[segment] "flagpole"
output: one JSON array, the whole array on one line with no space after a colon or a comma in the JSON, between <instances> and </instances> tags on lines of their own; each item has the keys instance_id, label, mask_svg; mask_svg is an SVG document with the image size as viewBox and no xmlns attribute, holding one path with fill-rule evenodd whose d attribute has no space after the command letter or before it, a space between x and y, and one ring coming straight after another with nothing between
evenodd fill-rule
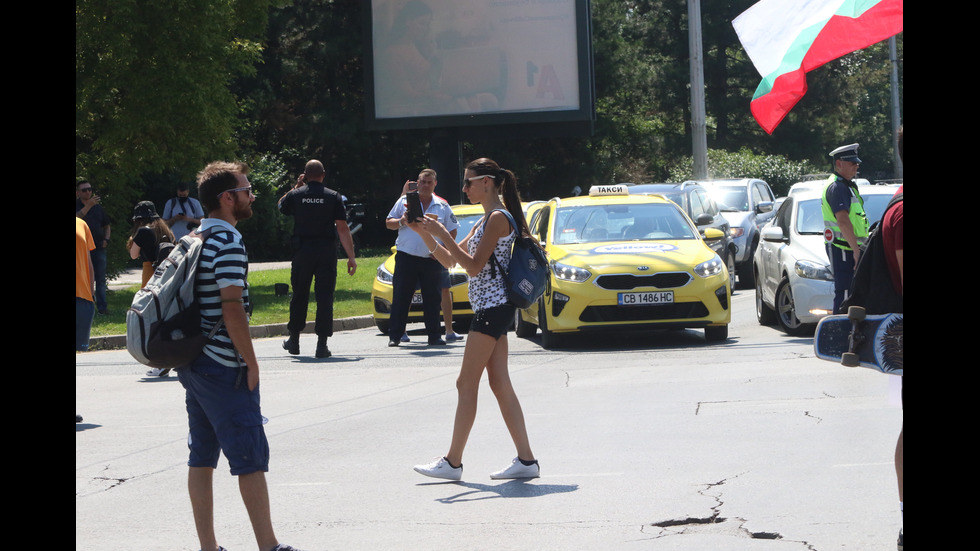
<instances>
[{"instance_id":1,"label":"flagpole","mask_svg":"<svg viewBox=\"0 0 980 551\"><path fill-rule=\"evenodd\" d=\"M690 71L692 126L692 145L694 164L693 179L702 180L707 178L706 116L705 111L703 64L700 0L688 0L689 41L690 57Z\"/></svg>"},{"instance_id":2,"label":"flagpole","mask_svg":"<svg viewBox=\"0 0 980 551\"><path fill-rule=\"evenodd\" d=\"M897 144L898 130L901 124L901 116L899 103L898 84L898 69L896 36L889 37L889 50L891 65L891 79L892 129L894 178L903 178L903 162L899 154Z\"/></svg>"}]
</instances>

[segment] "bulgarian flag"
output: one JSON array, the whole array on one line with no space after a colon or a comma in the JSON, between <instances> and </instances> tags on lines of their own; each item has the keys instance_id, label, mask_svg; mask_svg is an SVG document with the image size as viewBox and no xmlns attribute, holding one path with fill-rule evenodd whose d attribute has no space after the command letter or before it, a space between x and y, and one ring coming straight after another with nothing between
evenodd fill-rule
<instances>
[{"instance_id":1,"label":"bulgarian flag","mask_svg":"<svg viewBox=\"0 0 980 551\"><path fill-rule=\"evenodd\" d=\"M751 112L762 127L769 135L807 91L806 73L834 59L889 38L903 30L903 0L761 0L732 21L737 34L748 55L763 78L751 102Z\"/></svg>"}]
</instances>

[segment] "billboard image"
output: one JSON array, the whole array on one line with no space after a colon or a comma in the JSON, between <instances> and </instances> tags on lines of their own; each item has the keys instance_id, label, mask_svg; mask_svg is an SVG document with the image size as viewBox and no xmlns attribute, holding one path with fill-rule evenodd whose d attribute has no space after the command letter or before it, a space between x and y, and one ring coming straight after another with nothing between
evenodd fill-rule
<instances>
[{"instance_id":1,"label":"billboard image","mask_svg":"<svg viewBox=\"0 0 980 551\"><path fill-rule=\"evenodd\" d=\"M371 0L368 81L368 120L376 128L416 128L508 123L589 120L593 115L588 3L582 0Z\"/></svg>"}]
</instances>

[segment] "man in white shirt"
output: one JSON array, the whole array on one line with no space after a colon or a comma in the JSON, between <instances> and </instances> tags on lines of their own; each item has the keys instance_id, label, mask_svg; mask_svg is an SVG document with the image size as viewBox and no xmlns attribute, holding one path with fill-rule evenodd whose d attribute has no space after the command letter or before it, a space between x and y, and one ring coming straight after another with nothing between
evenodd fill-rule
<instances>
[{"instance_id":1,"label":"man in white shirt","mask_svg":"<svg viewBox=\"0 0 980 551\"><path fill-rule=\"evenodd\" d=\"M398 346L404 333L412 297L416 288L420 288L423 304L423 316L429 345L445 345L446 341L441 338L442 331L440 318L442 273L445 268L431 254L428 248L416 232L408 227L407 207L407 194L400 197L387 216L386 228L398 231L393 279L393 294L389 328L389 346ZM455 238L459 225L448 202L433 193L437 184L436 171L426 168L419 173L417 190L424 215L434 215Z\"/></svg>"}]
</instances>

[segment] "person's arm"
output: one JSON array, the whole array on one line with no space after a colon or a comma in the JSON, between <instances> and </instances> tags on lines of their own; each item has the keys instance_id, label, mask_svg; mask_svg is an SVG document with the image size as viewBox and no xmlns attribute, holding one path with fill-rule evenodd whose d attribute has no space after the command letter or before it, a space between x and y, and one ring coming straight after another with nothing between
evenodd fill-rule
<instances>
[{"instance_id":1,"label":"person's arm","mask_svg":"<svg viewBox=\"0 0 980 551\"><path fill-rule=\"evenodd\" d=\"M447 268L452 267L457 263L447 248L441 246L430 233L418 227L418 224L409 224L409 228L418 233L424 243L429 250L430 254L442 265Z\"/></svg>"},{"instance_id":2,"label":"person's arm","mask_svg":"<svg viewBox=\"0 0 980 551\"><path fill-rule=\"evenodd\" d=\"M408 222L406 216L407 210L404 206L403 199L406 194L403 193L389 213L385 223L386 228L390 230L397 231L404 227L406 227ZM408 182L406 182L405 186L407 189Z\"/></svg>"},{"instance_id":3,"label":"person's arm","mask_svg":"<svg viewBox=\"0 0 980 551\"><path fill-rule=\"evenodd\" d=\"M851 248L856 263L860 254L860 248L855 233L853 225L850 219L848 211L837 211L834 214L841 232Z\"/></svg>"},{"instance_id":4,"label":"person's arm","mask_svg":"<svg viewBox=\"0 0 980 551\"><path fill-rule=\"evenodd\" d=\"M339 238L342 246L347 255L347 270L349 275L353 275L356 271L357 265L355 258L355 254L352 237L350 231L348 223L344 220L336 220L335 222Z\"/></svg>"},{"instance_id":5,"label":"person's arm","mask_svg":"<svg viewBox=\"0 0 980 551\"><path fill-rule=\"evenodd\" d=\"M440 246L447 250L452 257L471 277L477 275L488 262L496 246L499 239L510 233L510 223L505 215L491 213L479 245L473 256L460 246L469 240L475 231L476 225L462 242L458 244L442 224L430 219L422 219L416 225L421 229L420 234L429 233L433 238L444 243Z\"/></svg>"},{"instance_id":6,"label":"person's arm","mask_svg":"<svg viewBox=\"0 0 980 551\"><path fill-rule=\"evenodd\" d=\"M134 240L130 240L128 249L131 259L137 259L140 254L141 248Z\"/></svg>"},{"instance_id":7,"label":"person's arm","mask_svg":"<svg viewBox=\"0 0 980 551\"><path fill-rule=\"evenodd\" d=\"M248 317L243 305L243 287L232 285L220 288L220 292L223 322L229 336L235 348L242 358L247 368L247 378L249 390L254 390L259 382L259 365L253 347L248 322Z\"/></svg>"},{"instance_id":8,"label":"person's arm","mask_svg":"<svg viewBox=\"0 0 980 551\"><path fill-rule=\"evenodd\" d=\"M903 262L904 256L904 249L899 249L895 251L897 260L902 288L904 291L904 266Z\"/></svg>"},{"instance_id":9,"label":"person's arm","mask_svg":"<svg viewBox=\"0 0 980 551\"><path fill-rule=\"evenodd\" d=\"M111 224L107 224L103 227L104 237L103 248L107 248L111 235Z\"/></svg>"}]
</instances>

